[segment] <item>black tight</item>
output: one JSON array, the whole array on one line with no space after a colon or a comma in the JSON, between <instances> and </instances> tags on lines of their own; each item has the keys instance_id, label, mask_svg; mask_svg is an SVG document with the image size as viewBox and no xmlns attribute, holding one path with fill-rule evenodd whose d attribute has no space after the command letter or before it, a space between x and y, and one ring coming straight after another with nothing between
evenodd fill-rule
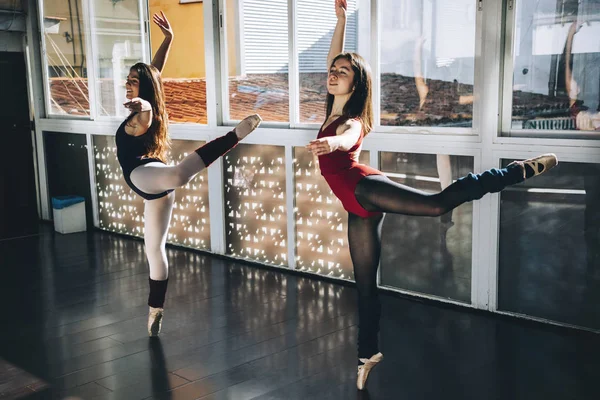
<instances>
[{"instance_id":1,"label":"black tight","mask_svg":"<svg viewBox=\"0 0 600 400\"><path fill-rule=\"evenodd\" d=\"M357 287L358 295L359 322L358 351L358 358L368 358L379 352L378 341L379 324L381 309L378 293L377 282L377 273L381 250L381 231L384 214L368 218L363 218L349 212L348 223L348 236L350 253L354 269L354 276Z\"/></svg>"}]
</instances>

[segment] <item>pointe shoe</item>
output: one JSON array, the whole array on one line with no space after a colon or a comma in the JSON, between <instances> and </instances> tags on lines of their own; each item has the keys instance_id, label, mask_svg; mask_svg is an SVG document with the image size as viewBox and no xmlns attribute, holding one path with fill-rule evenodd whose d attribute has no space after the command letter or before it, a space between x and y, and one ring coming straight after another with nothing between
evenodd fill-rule
<instances>
[{"instance_id":1,"label":"pointe shoe","mask_svg":"<svg viewBox=\"0 0 600 400\"><path fill-rule=\"evenodd\" d=\"M357 389L362 390L365 388L368 376L372 368L378 363L383 360L383 354L379 352L371 357L371 359L363 358L358 359L364 364L358 366L357 377Z\"/></svg>"},{"instance_id":2,"label":"pointe shoe","mask_svg":"<svg viewBox=\"0 0 600 400\"><path fill-rule=\"evenodd\" d=\"M164 311L163 308L157 308L149 307L148 326L148 333L150 337L156 337L159 335L161 328L163 316Z\"/></svg>"},{"instance_id":3,"label":"pointe shoe","mask_svg":"<svg viewBox=\"0 0 600 400\"><path fill-rule=\"evenodd\" d=\"M551 153L547 153L527 160L521 161L515 161L508 165L518 164L522 167L524 179L528 179L535 176L539 175L549 170L554 167L558 164L558 160L555 154Z\"/></svg>"},{"instance_id":4,"label":"pointe shoe","mask_svg":"<svg viewBox=\"0 0 600 400\"><path fill-rule=\"evenodd\" d=\"M238 138L238 140L242 140L244 138L248 135L258 127L262 121L262 118L257 114L253 114L243 119L233 130Z\"/></svg>"}]
</instances>

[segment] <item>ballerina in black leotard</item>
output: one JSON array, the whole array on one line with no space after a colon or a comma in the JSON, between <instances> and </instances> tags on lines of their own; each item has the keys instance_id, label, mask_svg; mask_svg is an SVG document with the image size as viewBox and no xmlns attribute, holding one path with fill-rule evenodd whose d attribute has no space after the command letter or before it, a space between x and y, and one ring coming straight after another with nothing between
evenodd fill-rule
<instances>
[{"instance_id":1,"label":"ballerina in black leotard","mask_svg":"<svg viewBox=\"0 0 600 400\"><path fill-rule=\"evenodd\" d=\"M144 239L150 274L149 280L150 284L148 330L150 336L157 336L160 331L168 279L168 264L165 249L166 240L174 199L174 189L187 184L194 176L232 148L242 139L258 127L262 119L257 115L249 116L240 122L231 132L204 145L186 157L178 165L166 165L166 154L170 142L167 127L168 119L160 73L165 63L174 36L170 24L162 12L152 18L166 36L151 64L138 63L131 68L126 84L128 102L123 104L132 111L116 132L117 156L122 168L125 180L132 190L145 199L144 222Z\"/></svg>"}]
</instances>

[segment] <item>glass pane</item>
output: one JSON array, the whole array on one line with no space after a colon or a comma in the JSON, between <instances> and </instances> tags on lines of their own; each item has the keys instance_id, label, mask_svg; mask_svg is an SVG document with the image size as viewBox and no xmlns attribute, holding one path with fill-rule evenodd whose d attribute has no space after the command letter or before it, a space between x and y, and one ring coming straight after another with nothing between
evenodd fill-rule
<instances>
[{"instance_id":1,"label":"glass pane","mask_svg":"<svg viewBox=\"0 0 600 400\"><path fill-rule=\"evenodd\" d=\"M226 0L227 55L228 59L230 120L240 120L251 113L259 113L264 121L274 121L285 122L289 120L288 49L288 0L244 0L241 4L234 0Z\"/></svg>"},{"instance_id":2,"label":"glass pane","mask_svg":"<svg viewBox=\"0 0 600 400\"><path fill-rule=\"evenodd\" d=\"M475 41L476 0L459 0L444 2L428 0L381 0L379 20L381 25L380 45L381 61L381 125L410 126L471 127L472 123Z\"/></svg>"},{"instance_id":3,"label":"glass pane","mask_svg":"<svg viewBox=\"0 0 600 400\"><path fill-rule=\"evenodd\" d=\"M95 164L96 188L98 199L100 228L110 231L135 236L143 236L143 229L144 201L128 187L123 178L122 172L116 156L116 148L114 136L93 136ZM171 243L198 249L210 250L210 227L208 197L208 174L205 168L185 186L175 190L175 201L167 241ZM174 162L179 162L188 154L205 143L200 141L173 140L171 149L167 156Z\"/></svg>"},{"instance_id":4,"label":"glass pane","mask_svg":"<svg viewBox=\"0 0 600 400\"><path fill-rule=\"evenodd\" d=\"M240 144L224 156L225 204L225 223L227 248L226 253L235 256L275 265L287 265L287 234L285 154L285 148L280 146L254 145Z\"/></svg>"},{"instance_id":5,"label":"glass pane","mask_svg":"<svg viewBox=\"0 0 600 400\"><path fill-rule=\"evenodd\" d=\"M600 32L600 3L596 0L523 0L516 3L513 60L513 82L512 129L571 130L600 130Z\"/></svg>"},{"instance_id":6,"label":"glass pane","mask_svg":"<svg viewBox=\"0 0 600 400\"><path fill-rule=\"evenodd\" d=\"M343 279L353 279L353 269L348 248L347 233L347 223L348 213L344 209L341 203L331 191L326 181L321 175L317 165L315 165L313 155L303 147L295 147L294 153L295 196L296 222L297 269ZM367 150L360 153L359 163L369 165L370 154Z\"/></svg>"},{"instance_id":7,"label":"glass pane","mask_svg":"<svg viewBox=\"0 0 600 400\"><path fill-rule=\"evenodd\" d=\"M96 87L98 112L99 116L113 116L126 117L130 112L122 105L126 100L125 81L131 66L143 60L144 47L144 41L141 34L139 0L131 0L109 1L103 0L92 0L95 34L93 38L96 48L97 83Z\"/></svg>"},{"instance_id":8,"label":"glass pane","mask_svg":"<svg viewBox=\"0 0 600 400\"><path fill-rule=\"evenodd\" d=\"M561 162L557 167L545 174L504 190L501 195L499 268L499 309L596 329L600 329L600 212L600 164L590 164Z\"/></svg>"},{"instance_id":9,"label":"glass pane","mask_svg":"<svg viewBox=\"0 0 600 400\"><path fill-rule=\"evenodd\" d=\"M174 31L175 37L170 50L169 57L162 73L162 77L166 100L167 111L171 122L186 123L184 122L207 124L206 97L206 82L203 8L204 4L200 2L181 4L172 4L166 6L161 2L149 2L149 11L150 15L164 11ZM164 40L164 35L155 23L151 23L150 35L153 56Z\"/></svg>"},{"instance_id":10,"label":"glass pane","mask_svg":"<svg viewBox=\"0 0 600 400\"><path fill-rule=\"evenodd\" d=\"M310 0L297 2L297 31L300 93L300 123L322 123L325 119L325 101L327 93L326 83L328 67L327 58L333 33L337 20L333 1ZM357 52L358 13L356 0L348 0L345 46L345 51Z\"/></svg>"},{"instance_id":11,"label":"glass pane","mask_svg":"<svg viewBox=\"0 0 600 400\"><path fill-rule=\"evenodd\" d=\"M382 233L381 284L470 303L471 290L473 203L465 203L451 212L439 217L420 217L392 214L386 215ZM384 152L380 155L381 170L391 179L402 184L431 193L435 193L450 185L452 181L466 175L473 170L473 157Z\"/></svg>"},{"instance_id":12,"label":"glass pane","mask_svg":"<svg viewBox=\"0 0 600 400\"><path fill-rule=\"evenodd\" d=\"M43 33L46 45L46 51L45 55L48 67L49 105L47 112L51 114L85 116L90 116L89 94L87 74L86 33L89 28L83 19L83 6L81 0L73 0L69 2L55 0L43 2L43 18L44 22Z\"/></svg>"}]
</instances>

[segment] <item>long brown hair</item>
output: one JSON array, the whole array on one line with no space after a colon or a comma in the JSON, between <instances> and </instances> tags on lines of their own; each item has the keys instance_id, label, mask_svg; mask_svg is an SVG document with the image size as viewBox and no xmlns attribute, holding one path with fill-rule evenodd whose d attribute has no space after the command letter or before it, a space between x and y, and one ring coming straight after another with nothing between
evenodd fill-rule
<instances>
[{"instance_id":1,"label":"long brown hair","mask_svg":"<svg viewBox=\"0 0 600 400\"><path fill-rule=\"evenodd\" d=\"M372 82L372 76L370 66L363 57L355 53L346 52L338 55L334 58L330 67L331 68L339 58L344 58L351 63L354 74L354 91L344 107L343 114L351 118L357 118L361 121L364 133L366 136L373 128ZM328 93L326 103L326 118L329 118L331 114L335 96Z\"/></svg>"},{"instance_id":2,"label":"long brown hair","mask_svg":"<svg viewBox=\"0 0 600 400\"><path fill-rule=\"evenodd\" d=\"M139 97L149 102L152 107L153 119L150 127L147 133L152 138L148 141L146 157L155 158L167 163L166 154L170 146L170 138L168 134L168 116L166 109L163 87L160 72L154 66L143 63L137 63L131 67L131 71L136 71L139 77Z\"/></svg>"}]
</instances>

